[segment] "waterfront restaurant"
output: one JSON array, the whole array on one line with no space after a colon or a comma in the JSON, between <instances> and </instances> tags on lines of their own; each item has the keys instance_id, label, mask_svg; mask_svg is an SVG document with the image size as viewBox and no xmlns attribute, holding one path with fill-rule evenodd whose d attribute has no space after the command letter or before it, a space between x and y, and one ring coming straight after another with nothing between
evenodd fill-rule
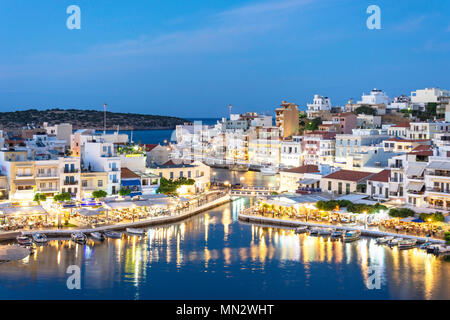
<instances>
[{"instance_id":1,"label":"waterfront restaurant","mask_svg":"<svg viewBox=\"0 0 450 320\"><path fill-rule=\"evenodd\" d=\"M37 206L19 207L4 207L0 208L0 230L7 231L27 228L46 227L50 226L51 224L47 222L48 213L42 206L38 205Z\"/></svg>"}]
</instances>

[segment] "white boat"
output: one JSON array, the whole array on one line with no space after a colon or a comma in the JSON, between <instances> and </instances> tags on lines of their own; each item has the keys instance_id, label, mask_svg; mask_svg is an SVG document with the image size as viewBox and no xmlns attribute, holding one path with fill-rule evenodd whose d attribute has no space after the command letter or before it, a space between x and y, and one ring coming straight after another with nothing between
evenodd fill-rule
<instances>
[{"instance_id":1,"label":"white boat","mask_svg":"<svg viewBox=\"0 0 450 320\"><path fill-rule=\"evenodd\" d=\"M143 235L145 234L145 230L141 229L130 228L126 228L126 232L131 234L138 235Z\"/></svg>"},{"instance_id":2,"label":"white boat","mask_svg":"<svg viewBox=\"0 0 450 320\"><path fill-rule=\"evenodd\" d=\"M410 249L414 247L416 245L417 241L416 239L403 239L405 240L401 240L398 244L399 249Z\"/></svg>"},{"instance_id":3,"label":"white boat","mask_svg":"<svg viewBox=\"0 0 450 320\"><path fill-rule=\"evenodd\" d=\"M333 229L329 228L321 228L318 233L319 235L323 235L328 236L326 235L331 235L331 234L333 231Z\"/></svg>"},{"instance_id":4,"label":"white boat","mask_svg":"<svg viewBox=\"0 0 450 320\"><path fill-rule=\"evenodd\" d=\"M307 232L308 228L309 227L303 226L299 226L301 227L297 227L295 230L296 235L297 234Z\"/></svg>"},{"instance_id":5,"label":"white boat","mask_svg":"<svg viewBox=\"0 0 450 320\"><path fill-rule=\"evenodd\" d=\"M101 240L101 241L105 239L105 235L103 233L99 232L93 232L89 234L93 237L93 238L97 240Z\"/></svg>"},{"instance_id":6,"label":"white boat","mask_svg":"<svg viewBox=\"0 0 450 320\"><path fill-rule=\"evenodd\" d=\"M351 221L349 219L345 218L341 218L341 223L348 223Z\"/></svg>"},{"instance_id":7,"label":"white boat","mask_svg":"<svg viewBox=\"0 0 450 320\"><path fill-rule=\"evenodd\" d=\"M229 170L231 171L246 172L249 170L248 166L244 164L238 164L230 166Z\"/></svg>"},{"instance_id":8,"label":"white boat","mask_svg":"<svg viewBox=\"0 0 450 320\"><path fill-rule=\"evenodd\" d=\"M17 242L21 245L23 245L27 246L32 244L32 239L30 237L21 235L16 237Z\"/></svg>"},{"instance_id":9,"label":"white boat","mask_svg":"<svg viewBox=\"0 0 450 320\"><path fill-rule=\"evenodd\" d=\"M343 235L343 241L345 242L349 242L354 241L359 239L361 235L361 231L359 230L352 230L350 231L346 231Z\"/></svg>"},{"instance_id":10,"label":"white boat","mask_svg":"<svg viewBox=\"0 0 450 320\"><path fill-rule=\"evenodd\" d=\"M398 243L404 239L401 238L394 238L392 239L387 242L389 246L394 246L398 245Z\"/></svg>"},{"instance_id":11,"label":"white boat","mask_svg":"<svg viewBox=\"0 0 450 320\"><path fill-rule=\"evenodd\" d=\"M266 175L274 175L278 173L278 169L274 167L266 166L260 169L261 174Z\"/></svg>"},{"instance_id":12,"label":"white boat","mask_svg":"<svg viewBox=\"0 0 450 320\"><path fill-rule=\"evenodd\" d=\"M384 236L386 237L381 237L376 239L376 243L379 244L385 244L389 242L391 240L395 238L391 236Z\"/></svg>"},{"instance_id":13,"label":"white boat","mask_svg":"<svg viewBox=\"0 0 450 320\"><path fill-rule=\"evenodd\" d=\"M34 242L37 243L46 243L48 240L45 234L39 233L34 233L32 237Z\"/></svg>"},{"instance_id":14,"label":"white boat","mask_svg":"<svg viewBox=\"0 0 450 320\"><path fill-rule=\"evenodd\" d=\"M85 243L87 241L87 237L84 233L80 232L73 232L71 235L71 239L76 242L79 243Z\"/></svg>"},{"instance_id":15,"label":"white boat","mask_svg":"<svg viewBox=\"0 0 450 320\"><path fill-rule=\"evenodd\" d=\"M122 233L113 231L105 231L104 234L106 237L111 238L122 238Z\"/></svg>"}]
</instances>

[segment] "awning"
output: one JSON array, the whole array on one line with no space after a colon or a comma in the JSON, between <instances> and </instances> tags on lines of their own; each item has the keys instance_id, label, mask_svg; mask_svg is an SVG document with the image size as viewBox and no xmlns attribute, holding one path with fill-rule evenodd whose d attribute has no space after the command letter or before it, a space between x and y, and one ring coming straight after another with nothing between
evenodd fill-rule
<instances>
[{"instance_id":1,"label":"awning","mask_svg":"<svg viewBox=\"0 0 450 320\"><path fill-rule=\"evenodd\" d=\"M16 186L32 186L36 185L35 180L16 180L15 183Z\"/></svg>"},{"instance_id":2,"label":"awning","mask_svg":"<svg viewBox=\"0 0 450 320\"><path fill-rule=\"evenodd\" d=\"M392 192L398 192L399 188L399 184L397 183L390 183L389 186L389 190Z\"/></svg>"},{"instance_id":3,"label":"awning","mask_svg":"<svg viewBox=\"0 0 450 320\"><path fill-rule=\"evenodd\" d=\"M424 186L424 183L422 182L410 182L407 187L407 190L417 191L417 192L421 191Z\"/></svg>"},{"instance_id":4,"label":"awning","mask_svg":"<svg viewBox=\"0 0 450 320\"><path fill-rule=\"evenodd\" d=\"M300 180L296 183L300 184L305 185L312 185L320 181L316 179L302 179L304 180Z\"/></svg>"},{"instance_id":5,"label":"awning","mask_svg":"<svg viewBox=\"0 0 450 320\"><path fill-rule=\"evenodd\" d=\"M429 169L437 169L446 170L450 170L450 162L438 161L432 161L428 166Z\"/></svg>"},{"instance_id":6,"label":"awning","mask_svg":"<svg viewBox=\"0 0 450 320\"><path fill-rule=\"evenodd\" d=\"M409 176L418 176L416 177L422 176L423 172L425 169L425 167L420 167L414 166L416 167L409 167L406 172L406 175Z\"/></svg>"},{"instance_id":7,"label":"awning","mask_svg":"<svg viewBox=\"0 0 450 320\"><path fill-rule=\"evenodd\" d=\"M0 213L7 216L10 215L46 215L48 214L46 210L41 206L32 206L28 207L16 207L0 208Z\"/></svg>"},{"instance_id":8,"label":"awning","mask_svg":"<svg viewBox=\"0 0 450 320\"><path fill-rule=\"evenodd\" d=\"M121 180L121 185L124 186L140 186L141 184L141 183L140 179L133 179L129 180Z\"/></svg>"}]
</instances>

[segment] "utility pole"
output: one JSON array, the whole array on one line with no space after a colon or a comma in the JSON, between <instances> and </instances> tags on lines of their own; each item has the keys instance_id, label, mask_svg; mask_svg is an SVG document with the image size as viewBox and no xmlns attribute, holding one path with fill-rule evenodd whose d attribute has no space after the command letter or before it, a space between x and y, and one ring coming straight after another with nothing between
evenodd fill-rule
<instances>
[{"instance_id":1,"label":"utility pole","mask_svg":"<svg viewBox=\"0 0 450 320\"><path fill-rule=\"evenodd\" d=\"M107 105L105 102L103 106L104 108L104 134L106 134L106 109Z\"/></svg>"}]
</instances>

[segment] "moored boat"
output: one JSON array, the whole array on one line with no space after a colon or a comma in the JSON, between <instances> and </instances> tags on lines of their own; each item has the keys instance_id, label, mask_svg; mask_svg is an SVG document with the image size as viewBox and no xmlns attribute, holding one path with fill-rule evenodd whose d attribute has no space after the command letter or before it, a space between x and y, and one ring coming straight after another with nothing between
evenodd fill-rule
<instances>
[{"instance_id":1,"label":"moored boat","mask_svg":"<svg viewBox=\"0 0 450 320\"><path fill-rule=\"evenodd\" d=\"M42 233L34 233L32 237L34 242L37 243L42 244L47 242L48 240L46 235Z\"/></svg>"},{"instance_id":2,"label":"moored boat","mask_svg":"<svg viewBox=\"0 0 450 320\"><path fill-rule=\"evenodd\" d=\"M237 165L239 164L230 166L229 170L234 171L243 172L247 172L249 170L248 166L247 166L243 164L241 164Z\"/></svg>"},{"instance_id":3,"label":"moored boat","mask_svg":"<svg viewBox=\"0 0 450 320\"><path fill-rule=\"evenodd\" d=\"M398 245L399 249L408 249L412 248L416 245L417 241L416 239L405 239L400 241L399 241Z\"/></svg>"},{"instance_id":4,"label":"moored boat","mask_svg":"<svg viewBox=\"0 0 450 320\"><path fill-rule=\"evenodd\" d=\"M17 242L21 245L23 245L27 246L32 244L32 239L30 237L21 235L16 237Z\"/></svg>"},{"instance_id":5,"label":"moored boat","mask_svg":"<svg viewBox=\"0 0 450 320\"><path fill-rule=\"evenodd\" d=\"M104 232L104 235L109 238L114 238L119 239L117 238L122 238L122 233L108 230Z\"/></svg>"},{"instance_id":6,"label":"moored boat","mask_svg":"<svg viewBox=\"0 0 450 320\"><path fill-rule=\"evenodd\" d=\"M330 228L321 228L318 233L319 235L323 235L325 236L332 235L330 234L334 231Z\"/></svg>"},{"instance_id":7,"label":"moored boat","mask_svg":"<svg viewBox=\"0 0 450 320\"><path fill-rule=\"evenodd\" d=\"M394 246L398 245L398 243L404 239L401 238L394 238L392 239L387 242L389 246Z\"/></svg>"},{"instance_id":8,"label":"moored boat","mask_svg":"<svg viewBox=\"0 0 450 320\"><path fill-rule=\"evenodd\" d=\"M145 230L141 229L130 228L126 228L126 232L134 235L143 235L145 234Z\"/></svg>"},{"instance_id":9,"label":"moored boat","mask_svg":"<svg viewBox=\"0 0 450 320\"><path fill-rule=\"evenodd\" d=\"M76 242L79 243L85 243L87 241L87 237L84 233L80 232L73 232L71 235L71 239Z\"/></svg>"},{"instance_id":10,"label":"moored boat","mask_svg":"<svg viewBox=\"0 0 450 320\"><path fill-rule=\"evenodd\" d=\"M386 237L381 237L376 239L376 243L379 244L385 244L389 242L391 240L395 238L391 236L384 236Z\"/></svg>"},{"instance_id":11,"label":"moored boat","mask_svg":"<svg viewBox=\"0 0 450 320\"><path fill-rule=\"evenodd\" d=\"M100 240L101 241L105 239L105 235L103 233L99 232L93 232L89 234L92 235L90 236L97 240Z\"/></svg>"},{"instance_id":12,"label":"moored boat","mask_svg":"<svg viewBox=\"0 0 450 320\"><path fill-rule=\"evenodd\" d=\"M267 167L262 167L260 170L261 174L266 175L274 175L278 173L278 169L274 167L266 166Z\"/></svg>"},{"instance_id":13,"label":"moored boat","mask_svg":"<svg viewBox=\"0 0 450 320\"><path fill-rule=\"evenodd\" d=\"M318 235L319 233L319 228L311 228L308 230L308 234L311 235Z\"/></svg>"},{"instance_id":14,"label":"moored boat","mask_svg":"<svg viewBox=\"0 0 450 320\"><path fill-rule=\"evenodd\" d=\"M432 245L432 243L430 242L426 242L424 243L419 245L419 249L427 250L428 247Z\"/></svg>"},{"instance_id":15,"label":"moored boat","mask_svg":"<svg viewBox=\"0 0 450 320\"><path fill-rule=\"evenodd\" d=\"M332 231L331 236L331 237L335 238L339 238L343 236L343 231L339 230L336 230L336 229Z\"/></svg>"},{"instance_id":16,"label":"moored boat","mask_svg":"<svg viewBox=\"0 0 450 320\"><path fill-rule=\"evenodd\" d=\"M359 230L352 230L350 231L346 231L343 235L343 241L345 242L349 242L354 241L359 239L361 235L361 231Z\"/></svg>"},{"instance_id":17,"label":"moored boat","mask_svg":"<svg viewBox=\"0 0 450 320\"><path fill-rule=\"evenodd\" d=\"M296 234L303 233L307 232L308 228L309 227L303 226L299 226L301 227L297 227L295 230L295 232Z\"/></svg>"}]
</instances>

